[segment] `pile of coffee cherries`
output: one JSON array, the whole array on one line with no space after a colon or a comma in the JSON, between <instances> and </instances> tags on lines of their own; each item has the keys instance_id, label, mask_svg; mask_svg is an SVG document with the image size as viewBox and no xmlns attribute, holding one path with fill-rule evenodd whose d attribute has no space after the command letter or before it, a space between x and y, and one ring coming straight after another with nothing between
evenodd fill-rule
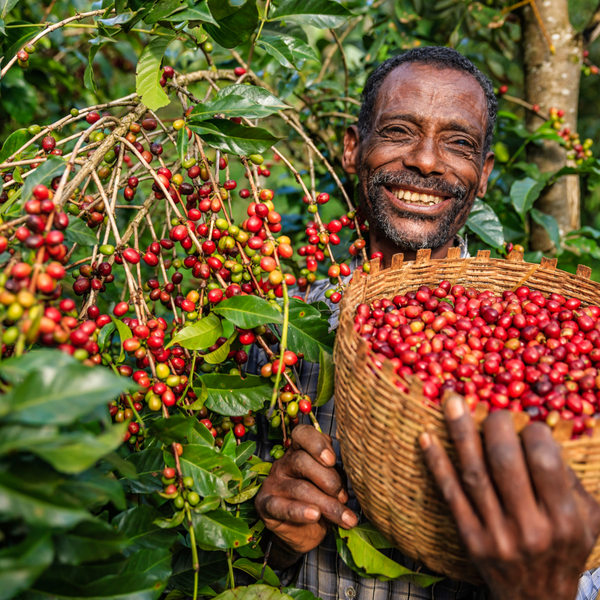
<instances>
[{"instance_id":1,"label":"pile of coffee cherries","mask_svg":"<svg viewBox=\"0 0 600 600\"><path fill-rule=\"evenodd\" d=\"M391 360L400 379L397 384L403 391L408 392L406 382L415 376L421 380L423 396L431 404L440 404L446 391L461 393L472 410L483 403L491 412L503 409L517 412L526 411L533 421L544 421L552 428L561 420L572 420L574 437L592 431L598 422L600 394L600 307L584 306L580 300L552 292L548 297L525 286L500 293L481 291L443 281L435 288L424 286L403 295L359 305L354 320L354 328L369 345L379 367L385 358Z\"/></svg>"}]
</instances>

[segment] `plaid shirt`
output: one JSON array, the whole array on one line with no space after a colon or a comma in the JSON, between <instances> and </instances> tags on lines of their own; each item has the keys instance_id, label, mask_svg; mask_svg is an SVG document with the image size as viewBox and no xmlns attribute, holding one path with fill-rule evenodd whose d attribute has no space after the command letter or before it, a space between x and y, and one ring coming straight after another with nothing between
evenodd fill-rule
<instances>
[{"instance_id":1,"label":"plaid shirt","mask_svg":"<svg viewBox=\"0 0 600 600\"><path fill-rule=\"evenodd\" d=\"M388 581L362 578L346 565L337 552L334 534L330 532L319 547L306 554L297 566L280 575L284 585L294 584L300 588L310 590L314 595L325 600L482 600L488 596L485 588L445 579L427 588L402 580ZM324 433L331 436L339 467L343 467L336 432L334 397L326 404L313 410ZM312 398L316 396L319 371L319 365L302 361L298 370L301 390ZM576 600L595 600L600 586L600 569L594 572L588 572L582 575ZM326 301L333 312L329 320L331 328L335 329L338 323L339 305L334 305L327 301L324 294L330 285L328 280L320 280L312 285L306 302ZM264 460L270 460L269 453L273 443L268 438L268 424L263 416L258 421L258 445L257 454ZM403 555L399 550L384 551L389 557L409 569L427 573L432 573ZM266 361L265 353L254 348L249 357L248 372L257 372ZM347 504L359 517L360 522L364 520L357 500L349 483L349 500ZM462 258L469 256L465 242L459 238Z\"/></svg>"}]
</instances>

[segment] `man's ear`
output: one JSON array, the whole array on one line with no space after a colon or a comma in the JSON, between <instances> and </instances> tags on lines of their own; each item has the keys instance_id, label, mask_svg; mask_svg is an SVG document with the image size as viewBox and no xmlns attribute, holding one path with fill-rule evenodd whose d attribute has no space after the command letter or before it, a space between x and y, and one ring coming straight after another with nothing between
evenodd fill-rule
<instances>
[{"instance_id":1,"label":"man's ear","mask_svg":"<svg viewBox=\"0 0 600 600\"><path fill-rule=\"evenodd\" d=\"M347 174L357 174L359 165L359 152L360 142L359 133L357 127L353 125L347 128L344 138L344 148L342 158L342 165Z\"/></svg>"},{"instance_id":2,"label":"man's ear","mask_svg":"<svg viewBox=\"0 0 600 600\"><path fill-rule=\"evenodd\" d=\"M477 193L477 197L483 198L487 190L488 181L494 165L495 160L495 156L493 152L488 152L487 156L486 156L482 172L482 175Z\"/></svg>"}]
</instances>

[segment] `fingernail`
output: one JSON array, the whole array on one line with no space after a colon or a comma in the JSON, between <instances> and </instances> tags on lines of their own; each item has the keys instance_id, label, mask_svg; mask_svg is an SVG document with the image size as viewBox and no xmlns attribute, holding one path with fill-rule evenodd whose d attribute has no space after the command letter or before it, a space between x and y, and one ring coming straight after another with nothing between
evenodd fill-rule
<instances>
[{"instance_id":1,"label":"fingernail","mask_svg":"<svg viewBox=\"0 0 600 600\"><path fill-rule=\"evenodd\" d=\"M348 494L346 490L342 490L338 495L338 499L341 503L345 504L347 502L348 498Z\"/></svg>"},{"instance_id":2,"label":"fingernail","mask_svg":"<svg viewBox=\"0 0 600 600\"><path fill-rule=\"evenodd\" d=\"M336 458L334 454L331 450L327 449L324 449L320 455L321 460L325 463L331 465L335 464L336 460Z\"/></svg>"},{"instance_id":3,"label":"fingernail","mask_svg":"<svg viewBox=\"0 0 600 600\"><path fill-rule=\"evenodd\" d=\"M421 434L419 438L419 442L421 447L424 451L428 449L431 445L431 437L427 432L426 434L425 432Z\"/></svg>"},{"instance_id":4,"label":"fingernail","mask_svg":"<svg viewBox=\"0 0 600 600\"><path fill-rule=\"evenodd\" d=\"M308 508L304 510L304 515L305 519L313 521L315 521L319 519L320 515L319 511L313 508Z\"/></svg>"},{"instance_id":5,"label":"fingernail","mask_svg":"<svg viewBox=\"0 0 600 600\"><path fill-rule=\"evenodd\" d=\"M447 416L450 420L456 420L460 418L464 413L464 407L463 403L461 399L457 397L451 397L445 405L445 412Z\"/></svg>"},{"instance_id":6,"label":"fingernail","mask_svg":"<svg viewBox=\"0 0 600 600\"><path fill-rule=\"evenodd\" d=\"M344 524L349 527L355 527L358 521L356 516L353 512L348 510L343 513L341 519Z\"/></svg>"}]
</instances>

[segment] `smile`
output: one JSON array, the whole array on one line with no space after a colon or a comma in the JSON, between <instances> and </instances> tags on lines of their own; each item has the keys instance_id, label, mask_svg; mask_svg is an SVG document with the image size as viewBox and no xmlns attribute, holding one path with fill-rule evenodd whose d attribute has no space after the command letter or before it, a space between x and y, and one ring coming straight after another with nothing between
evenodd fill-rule
<instances>
[{"instance_id":1,"label":"smile","mask_svg":"<svg viewBox=\"0 0 600 600\"><path fill-rule=\"evenodd\" d=\"M418 206L432 206L441 204L448 199L448 197L411 190L404 188L395 187L393 188L388 188L388 190L393 196L407 204Z\"/></svg>"}]
</instances>

